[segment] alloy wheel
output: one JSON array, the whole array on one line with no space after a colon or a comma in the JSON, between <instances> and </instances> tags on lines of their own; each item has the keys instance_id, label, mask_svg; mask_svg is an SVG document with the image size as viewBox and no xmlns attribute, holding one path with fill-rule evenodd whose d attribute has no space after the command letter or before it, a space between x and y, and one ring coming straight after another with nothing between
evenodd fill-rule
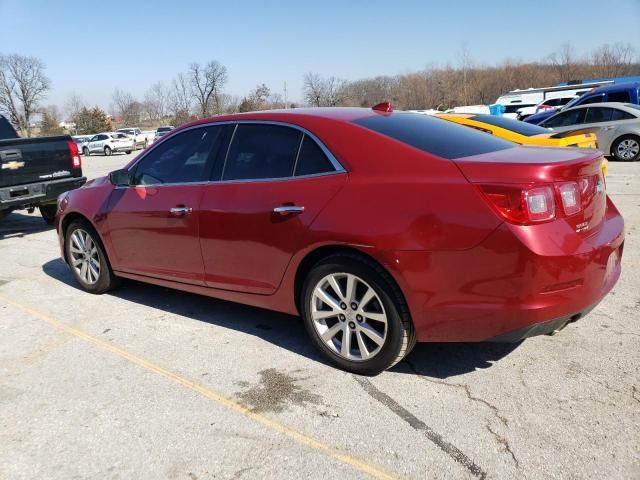
<instances>
[{"instance_id":1,"label":"alloy wheel","mask_svg":"<svg viewBox=\"0 0 640 480\"><path fill-rule=\"evenodd\" d=\"M636 139L628 138L621 141L618 145L616 149L616 153L618 157L624 160L630 160L636 157L640 151L640 144Z\"/></svg>"},{"instance_id":2,"label":"alloy wheel","mask_svg":"<svg viewBox=\"0 0 640 480\"><path fill-rule=\"evenodd\" d=\"M356 275L345 273L333 273L324 277L316 284L311 297L310 313L315 330L324 343L335 353L345 359L352 361L366 361L378 354L384 345L387 337L387 315L380 297L370 285Z\"/></svg>"},{"instance_id":3,"label":"alloy wheel","mask_svg":"<svg viewBox=\"0 0 640 480\"><path fill-rule=\"evenodd\" d=\"M71 265L80 279L87 284L92 285L98 281L100 274L101 265L97 246L89 233L81 229L76 229L71 236L71 243L69 247L69 252L71 256Z\"/></svg>"}]
</instances>

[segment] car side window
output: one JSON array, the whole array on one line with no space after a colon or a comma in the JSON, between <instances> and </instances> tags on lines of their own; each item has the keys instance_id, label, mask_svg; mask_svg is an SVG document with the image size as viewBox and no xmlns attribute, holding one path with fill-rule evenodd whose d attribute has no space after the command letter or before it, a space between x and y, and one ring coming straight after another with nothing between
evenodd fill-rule
<instances>
[{"instance_id":1,"label":"car side window","mask_svg":"<svg viewBox=\"0 0 640 480\"><path fill-rule=\"evenodd\" d=\"M547 127L558 127L574 125L584 123L585 109L575 109L577 110L572 110L558 114L555 116L544 122L542 126Z\"/></svg>"},{"instance_id":2,"label":"car side window","mask_svg":"<svg viewBox=\"0 0 640 480\"><path fill-rule=\"evenodd\" d=\"M98 135L98 141L108 140L108 136L106 135Z\"/></svg>"},{"instance_id":3,"label":"car side window","mask_svg":"<svg viewBox=\"0 0 640 480\"><path fill-rule=\"evenodd\" d=\"M236 129L222 173L222 180L242 180L261 179L284 178L292 175L300 144L302 132L286 126L255 124L239 124Z\"/></svg>"},{"instance_id":4,"label":"car side window","mask_svg":"<svg viewBox=\"0 0 640 480\"><path fill-rule=\"evenodd\" d=\"M611 119L612 121L637 119L637 117L625 111L616 109L612 109L612 115Z\"/></svg>"},{"instance_id":5,"label":"car side window","mask_svg":"<svg viewBox=\"0 0 640 480\"><path fill-rule=\"evenodd\" d=\"M318 144L311 138L305 134L301 145L296 164L294 175L297 176L317 174L335 171L334 167Z\"/></svg>"},{"instance_id":6,"label":"car side window","mask_svg":"<svg viewBox=\"0 0 640 480\"><path fill-rule=\"evenodd\" d=\"M589 108L586 115L585 122L586 124L595 123L599 123L611 121L613 110L610 108L597 107L593 108Z\"/></svg>"},{"instance_id":7,"label":"car side window","mask_svg":"<svg viewBox=\"0 0 640 480\"><path fill-rule=\"evenodd\" d=\"M91 137L89 141L90 142L94 142L98 140L98 136L97 135L92 137Z\"/></svg>"},{"instance_id":8,"label":"car side window","mask_svg":"<svg viewBox=\"0 0 640 480\"><path fill-rule=\"evenodd\" d=\"M604 101L604 94L599 94L601 95L596 95L581 102L579 103L582 105L586 104L601 103Z\"/></svg>"},{"instance_id":9,"label":"car side window","mask_svg":"<svg viewBox=\"0 0 640 480\"><path fill-rule=\"evenodd\" d=\"M620 92L616 92L610 93L608 95L608 102L616 102L627 103L631 101L630 95L630 91L624 91Z\"/></svg>"},{"instance_id":10,"label":"car side window","mask_svg":"<svg viewBox=\"0 0 640 480\"><path fill-rule=\"evenodd\" d=\"M169 183L189 183L200 182L208 180L210 167L223 142L225 125L192 129L179 134L160 144L152 150L136 165L133 175L133 185L149 185Z\"/></svg>"}]
</instances>

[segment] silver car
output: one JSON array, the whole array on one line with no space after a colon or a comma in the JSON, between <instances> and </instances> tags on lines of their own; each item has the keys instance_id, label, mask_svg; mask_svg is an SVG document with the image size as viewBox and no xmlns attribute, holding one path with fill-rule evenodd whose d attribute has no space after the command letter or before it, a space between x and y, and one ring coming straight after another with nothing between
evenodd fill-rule
<instances>
[{"instance_id":1,"label":"silver car","mask_svg":"<svg viewBox=\"0 0 640 480\"><path fill-rule=\"evenodd\" d=\"M560 132L576 130L591 129L596 133L598 148L606 155L611 155L621 161L635 161L640 160L640 106L626 103L605 102L601 103L582 105L564 110L544 121L539 125Z\"/></svg>"}]
</instances>

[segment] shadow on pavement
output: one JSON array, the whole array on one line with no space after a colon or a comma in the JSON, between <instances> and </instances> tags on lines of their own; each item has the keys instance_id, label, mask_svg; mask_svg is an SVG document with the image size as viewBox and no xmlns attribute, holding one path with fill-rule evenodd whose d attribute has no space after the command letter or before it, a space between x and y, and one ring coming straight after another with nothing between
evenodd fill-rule
<instances>
[{"instance_id":1,"label":"shadow on pavement","mask_svg":"<svg viewBox=\"0 0 640 480\"><path fill-rule=\"evenodd\" d=\"M298 317L226 301L134 281L128 280L121 287L109 293L111 296L203 322L256 336L268 342L323 364L328 364L310 343L302 321ZM411 354L405 360L391 370L394 372L420 375L439 378L446 378L490 367L493 362L507 355L520 344L492 344L426 343L417 345ZM43 265L43 272L54 279L81 290L66 264L60 259L54 259Z\"/></svg>"},{"instance_id":2,"label":"shadow on pavement","mask_svg":"<svg viewBox=\"0 0 640 480\"><path fill-rule=\"evenodd\" d=\"M29 215L17 212L13 212L0 221L0 239L17 237L20 238L27 235L41 232L54 229L54 227L47 224L44 221L40 216Z\"/></svg>"}]
</instances>

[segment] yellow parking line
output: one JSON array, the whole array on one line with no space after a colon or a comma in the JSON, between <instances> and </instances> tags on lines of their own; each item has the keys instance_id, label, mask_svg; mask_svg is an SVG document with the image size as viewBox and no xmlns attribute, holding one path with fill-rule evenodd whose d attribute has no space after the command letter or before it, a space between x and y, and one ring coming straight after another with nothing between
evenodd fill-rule
<instances>
[{"instance_id":1,"label":"yellow parking line","mask_svg":"<svg viewBox=\"0 0 640 480\"><path fill-rule=\"evenodd\" d=\"M109 343L50 317L26 305L20 304L0 294L0 299L5 303L25 312L67 333L123 358L136 365L162 376L263 425L272 430L283 434L305 446L320 451L357 470L367 474L374 478L387 480L396 478L361 460L339 452L333 447L276 421L252 411L243 405L223 395L176 374L138 356L128 352Z\"/></svg>"}]
</instances>

